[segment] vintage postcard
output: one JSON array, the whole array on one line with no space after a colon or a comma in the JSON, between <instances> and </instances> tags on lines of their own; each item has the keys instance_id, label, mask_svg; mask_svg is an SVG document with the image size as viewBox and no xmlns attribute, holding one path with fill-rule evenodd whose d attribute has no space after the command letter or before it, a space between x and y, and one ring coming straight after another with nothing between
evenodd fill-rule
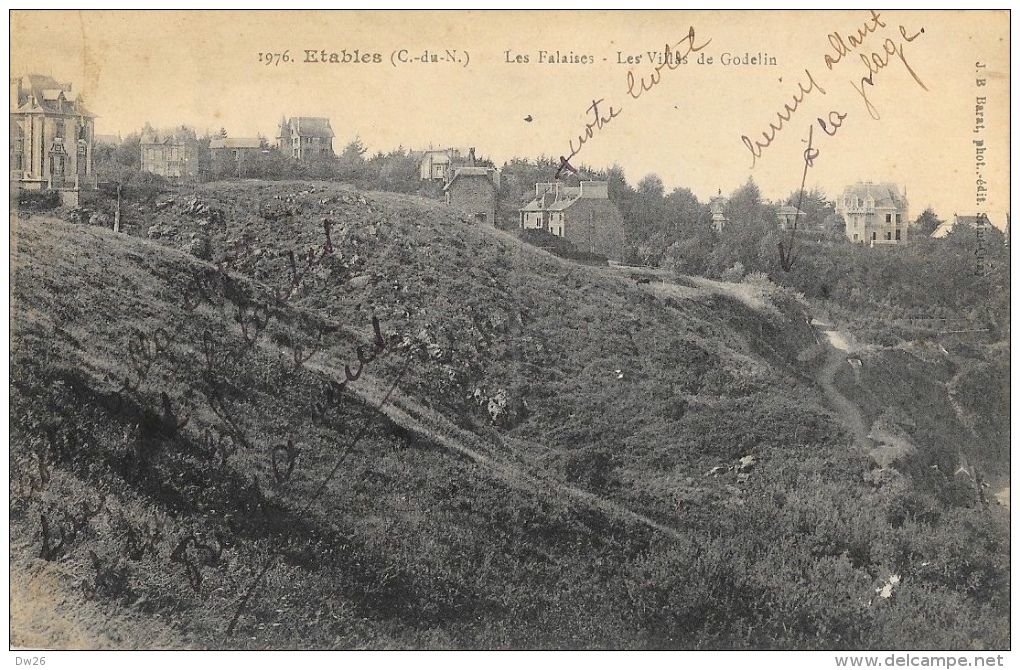
<instances>
[{"instance_id":1,"label":"vintage postcard","mask_svg":"<svg viewBox=\"0 0 1020 670\"><path fill-rule=\"evenodd\" d=\"M10 15L10 642L21 665L42 665L55 650L824 650L840 665L1002 665L1010 639L1010 17L1007 11L14 11Z\"/></svg>"}]
</instances>

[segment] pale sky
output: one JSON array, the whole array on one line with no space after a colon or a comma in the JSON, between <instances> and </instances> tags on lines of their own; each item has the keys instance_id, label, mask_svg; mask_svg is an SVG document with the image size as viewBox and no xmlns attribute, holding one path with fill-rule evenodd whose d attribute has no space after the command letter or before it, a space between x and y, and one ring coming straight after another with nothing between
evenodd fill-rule
<instances>
[{"instance_id":1,"label":"pale sky","mask_svg":"<svg viewBox=\"0 0 1020 670\"><path fill-rule=\"evenodd\" d=\"M865 10L825 12L580 12L176 12L11 12L11 75L40 73L73 83L97 117L97 133L126 135L148 122L156 126L189 124L201 131L226 127L232 136L274 135L280 116L328 116L332 122L337 152L357 135L372 153L396 148L471 147L500 164L511 157L567 156L594 117L588 110L594 99L606 119L611 105L617 114L588 138L572 161L599 168L619 163L632 185L650 171L658 174L669 188L687 186L704 202L720 188L725 195L753 176L767 198L783 198L801 185L808 128L813 125L813 146L819 153L807 175L807 186L821 186L832 199L855 180L892 181L908 192L911 219L931 204L942 218L983 210L1000 226L1009 207L1009 13L1002 11L880 11L877 21ZM658 83L636 97L628 93L628 80L649 82L656 70L646 52L662 52L666 43L686 52L692 26L699 51L688 56L688 64L659 70ZM379 52L381 63L337 64L304 63L304 50ZM759 141L786 105L797 108L754 163L742 136ZM412 57L455 50L470 63L392 63L402 48ZM540 50L591 57L595 63L539 63ZM775 65L723 65L725 53L777 61ZM291 63L260 64L259 53L289 51ZM838 118L829 112L846 115L831 138L816 121ZM987 183L987 202L976 203L977 171ZM986 97L982 128L976 131L976 97ZM825 56L836 61L835 32L841 36L846 52L829 68ZM977 165L976 138L984 141L983 165ZM528 55L529 63L505 62L509 56ZM698 56L713 57L713 64L697 64ZM618 62L640 54L641 63ZM854 45L849 37L861 34L864 42Z\"/></svg>"}]
</instances>

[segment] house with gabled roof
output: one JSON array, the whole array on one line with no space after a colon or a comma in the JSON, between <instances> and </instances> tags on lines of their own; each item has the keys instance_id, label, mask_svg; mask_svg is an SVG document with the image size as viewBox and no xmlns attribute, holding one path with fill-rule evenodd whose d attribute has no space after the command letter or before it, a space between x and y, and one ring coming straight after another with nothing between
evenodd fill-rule
<instances>
[{"instance_id":1,"label":"house with gabled roof","mask_svg":"<svg viewBox=\"0 0 1020 670\"><path fill-rule=\"evenodd\" d=\"M186 180L196 179L200 172L200 153L198 141L179 133L162 131L146 126L140 137L141 170L171 179Z\"/></svg>"},{"instance_id":2,"label":"house with gabled roof","mask_svg":"<svg viewBox=\"0 0 1020 670\"><path fill-rule=\"evenodd\" d=\"M783 205L777 208L777 216L780 227L784 230L792 230L795 224L800 229L805 227L805 213L799 210L797 207L789 205Z\"/></svg>"},{"instance_id":3,"label":"house with gabled roof","mask_svg":"<svg viewBox=\"0 0 1020 670\"><path fill-rule=\"evenodd\" d=\"M523 229L540 229L569 240L580 250L603 255L613 260L622 261L624 252L624 240L623 217L619 210L608 198L608 181L581 181L577 187L557 182L536 184L536 197L520 210L519 226Z\"/></svg>"},{"instance_id":4,"label":"house with gabled roof","mask_svg":"<svg viewBox=\"0 0 1020 670\"><path fill-rule=\"evenodd\" d=\"M930 237L937 239L941 239L947 236L955 229L959 226L965 227L972 230L982 226L986 226L991 225L990 220L985 213L974 215L963 215L955 214L951 220L943 222L931 233Z\"/></svg>"},{"instance_id":5,"label":"house with gabled roof","mask_svg":"<svg viewBox=\"0 0 1020 670\"><path fill-rule=\"evenodd\" d=\"M95 139L94 124L95 115L87 110L81 97L73 89L71 83L61 83L49 76L31 74L25 77L10 77L10 159L11 181L26 189L92 187L96 185L93 152Z\"/></svg>"},{"instance_id":6,"label":"house with gabled roof","mask_svg":"<svg viewBox=\"0 0 1020 670\"><path fill-rule=\"evenodd\" d=\"M420 179L424 181L434 180L446 182L453 177L453 168L466 165L467 161L460 150L455 148L439 149L431 148L422 152L419 164Z\"/></svg>"},{"instance_id":7,"label":"house with gabled roof","mask_svg":"<svg viewBox=\"0 0 1020 670\"><path fill-rule=\"evenodd\" d=\"M289 120L283 117L279 125L276 138L277 146L285 156L299 160L310 160L335 157L332 142L335 135L331 127L329 119L324 117L293 117Z\"/></svg>"},{"instance_id":8,"label":"house with gabled roof","mask_svg":"<svg viewBox=\"0 0 1020 670\"><path fill-rule=\"evenodd\" d=\"M465 167L475 167L477 162L475 146L463 150L456 148L435 149L431 148L416 154L419 158L419 164L420 180L425 181L438 181L449 183L458 169Z\"/></svg>"},{"instance_id":9,"label":"house with gabled roof","mask_svg":"<svg viewBox=\"0 0 1020 670\"><path fill-rule=\"evenodd\" d=\"M268 152L268 146L266 140L260 137L246 138L235 138L222 136L211 139L209 144L210 156L214 166L214 170L218 177L224 177L223 171L226 166L238 177L243 177L246 163L263 152Z\"/></svg>"},{"instance_id":10,"label":"house with gabled roof","mask_svg":"<svg viewBox=\"0 0 1020 670\"><path fill-rule=\"evenodd\" d=\"M471 165L454 169L449 181L443 189L447 204L463 212L474 222L491 225L495 225L497 203L500 186L500 173L493 167L479 167Z\"/></svg>"},{"instance_id":11,"label":"house with gabled roof","mask_svg":"<svg viewBox=\"0 0 1020 670\"><path fill-rule=\"evenodd\" d=\"M836 211L844 218L846 235L851 241L876 245L898 244L906 241L908 225L908 205L905 193L901 194L897 186L891 183L859 182L853 186L848 186L836 203Z\"/></svg>"},{"instance_id":12,"label":"house with gabled roof","mask_svg":"<svg viewBox=\"0 0 1020 670\"><path fill-rule=\"evenodd\" d=\"M210 140L210 154L213 159L227 159L240 162L263 151L268 149L266 140L260 137L246 138L217 137Z\"/></svg>"}]
</instances>

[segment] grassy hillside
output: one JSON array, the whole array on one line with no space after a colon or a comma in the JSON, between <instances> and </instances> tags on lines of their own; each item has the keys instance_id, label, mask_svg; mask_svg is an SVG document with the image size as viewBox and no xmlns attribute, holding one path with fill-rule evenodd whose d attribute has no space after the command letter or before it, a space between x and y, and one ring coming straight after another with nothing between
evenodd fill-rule
<instances>
[{"instance_id":1,"label":"grassy hillside","mask_svg":"<svg viewBox=\"0 0 1020 670\"><path fill-rule=\"evenodd\" d=\"M913 463L915 470L926 470L934 466L949 478L961 466L978 466L978 478L997 487L1009 486L1010 462L1010 382L1007 344L975 345L958 340L935 344L923 341L898 347L869 349L862 352L863 365L857 374L844 366L838 380L841 387L865 412L868 422L882 421L895 423L919 448ZM929 488L938 493L940 487L931 482Z\"/></svg>"},{"instance_id":2,"label":"grassy hillside","mask_svg":"<svg viewBox=\"0 0 1020 670\"><path fill-rule=\"evenodd\" d=\"M322 184L211 184L126 213L127 235L40 218L17 221L13 269L11 448L12 571L34 575L46 565L63 565L61 583L94 606L154 632L123 641L165 639L167 626L180 646L224 648L917 648L986 648L1008 646L1008 539L983 511L941 502L919 508L911 490L864 481L870 465L823 402L799 354L816 343L797 300L772 288L706 282L663 283L615 269L578 266L525 246L505 234L468 225L438 203ZM893 573L903 579L890 599L875 596Z\"/></svg>"}]
</instances>

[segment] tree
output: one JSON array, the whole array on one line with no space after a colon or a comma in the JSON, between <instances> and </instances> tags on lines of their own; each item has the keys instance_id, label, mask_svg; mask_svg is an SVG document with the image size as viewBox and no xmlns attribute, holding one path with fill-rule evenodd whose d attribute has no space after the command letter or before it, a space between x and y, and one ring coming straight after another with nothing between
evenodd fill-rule
<instances>
[{"instance_id":1,"label":"tree","mask_svg":"<svg viewBox=\"0 0 1020 670\"><path fill-rule=\"evenodd\" d=\"M747 182L732 193L726 205L725 213L728 222L721 236L719 246L712 252L711 269L718 273L730 268L738 260L749 272L769 272L778 265L778 219L775 206L764 201L759 188L751 177Z\"/></svg>"},{"instance_id":2,"label":"tree","mask_svg":"<svg viewBox=\"0 0 1020 670\"><path fill-rule=\"evenodd\" d=\"M654 173L650 173L644 177L638 182L637 189L638 193L644 196L661 199L664 197L664 185L660 177Z\"/></svg>"},{"instance_id":3,"label":"tree","mask_svg":"<svg viewBox=\"0 0 1020 670\"><path fill-rule=\"evenodd\" d=\"M664 202L663 201L664 187L660 178L654 174L649 174L641 179L636 190L628 186L624 189L625 196L619 206L624 218L626 241L632 261L643 264L658 265L668 245L663 237ZM612 200L612 187L609 195Z\"/></svg>"},{"instance_id":4,"label":"tree","mask_svg":"<svg viewBox=\"0 0 1020 670\"><path fill-rule=\"evenodd\" d=\"M554 181L559 162L547 157L541 157L535 160L520 158L514 158L503 164L501 169L500 188L497 206L497 227L508 229L517 228L519 223L519 210L535 197L535 184Z\"/></svg>"},{"instance_id":5,"label":"tree","mask_svg":"<svg viewBox=\"0 0 1020 670\"><path fill-rule=\"evenodd\" d=\"M418 161L401 147L384 156L380 154L369 161L372 167L372 172L379 175L373 187L383 190L405 193L413 193L418 189L420 181L420 174L418 170Z\"/></svg>"},{"instance_id":6,"label":"tree","mask_svg":"<svg viewBox=\"0 0 1020 670\"><path fill-rule=\"evenodd\" d=\"M765 203L760 190L752 177L746 183L731 194L726 205L726 216L731 225L741 226L762 232L778 223L775 208Z\"/></svg>"},{"instance_id":7,"label":"tree","mask_svg":"<svg viewBox=\"0 0 1020 670\"><path fill-rule=\"evenodd\" d=\"M124 140L115 150L112 157L114 161L124 166L140 169L141 164L140 133L130 133Z\"/></svg>"},{"instance_id":8,"label":"tree","mask_svg":"<svg viewBox=\"0 0 1020 670\"><path fill-rule=\"evenodd\" d=\"M784 204L798 208L804 214L798 222L798 229L815 230L823 229L827 217L835 213L835 204L828 200L826 194L819 188L815 187L808 191L795 190L786 199Z\"/></svg>"},{"instance_id":9,"label":"tree","mask_svg":"<svg viewBox=\"0 0 1020 670\"><path fill-rule=\"evenodd\" d=\"M335 166L337 179L344 181L352 181L356 182L362 179L366 176L366 163L364 156L366 149L362 143L359 136L354 139L354 140L347 144L338 157Z\"/></svg>"},{"instance_id":10,"label":"tree","mask_svg":"<svg viewBox=\"0 0 1020 670\"><path fill-rule=\"evenodd\" d=\"M678 274L701 274L706 271L708 258L716 244L716 234L710 223L710 211L707 205L699 202L696 196L688 188L676 188L664 199L664 219L662 227L663 244L666 248L664 259L668 267Z\"/></svg>"},{"instance_id":11,"label":"tree","mask_svg":"<svg viewBox=\"0 0 1020 670\"><path fill-rule=\"evenodd\" d=\"M212 179L217 180L228 179L237 177L239 172L237 162L228 152L220 151L212 158L211 171Z\"/></svg>"},{"instance_id":12,"label":"tree","mask_svg":"<svg viewBox=\"0 0 1020 670\"><path fill-rule=\"evenodd\" d=\"M932 207L928 206L916 219L909 232L910 236L918 236L929 237L944 221L938 218Z\"/></svg>"}]
</instances>

